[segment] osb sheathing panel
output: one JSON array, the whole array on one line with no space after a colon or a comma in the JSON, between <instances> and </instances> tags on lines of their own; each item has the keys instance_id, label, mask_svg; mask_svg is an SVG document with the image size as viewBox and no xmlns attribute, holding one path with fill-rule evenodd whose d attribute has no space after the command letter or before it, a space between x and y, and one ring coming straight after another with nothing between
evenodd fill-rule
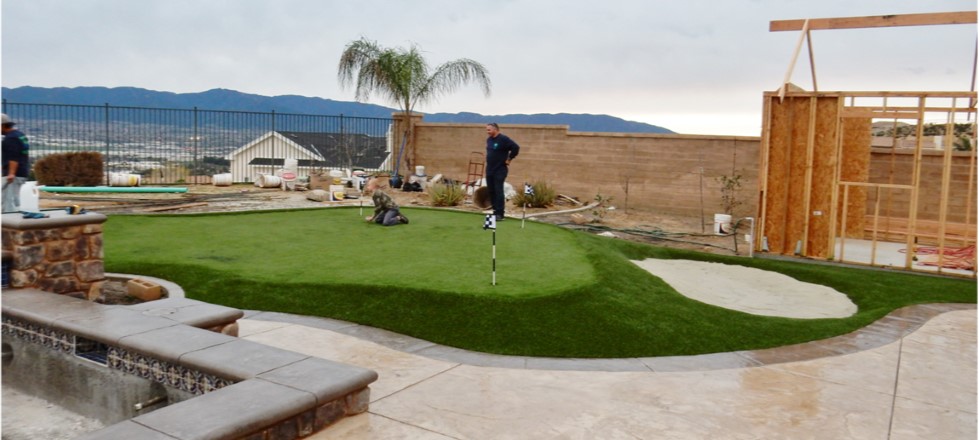
<instances>
[{"instance_id":1,"label":"osb sheathing panel","mask_svg":"<svg viewBox=\"0 0 979 440\"><path fill-rule=\"evenodd\" d=\"M832 212L832 196L837 166L837 142L839 127L839 98L835 97L817 98L815 128L812 159L812 174L809 192L809 221L807 233L807 244L804 255L824 258L831 256L830 225L830 216ZM801 190L805 194L805 182Z\"/></svg>"},{"instance_id":2,"label":"osb sheathing panel","mask_svg":"<svg viewBox=\"0 0 979 440\"><path fill-rule=\"evenodd\" d=\"M836 167L836 153L838 98L834 97L817 98L814 110L811 105L812 101L809 97L786 98L782 103L777 97L771 97L769 104L772 110L768 136L769 141L767 177L765 198L766 204L764 232L770 251L783 254L794 254L797 242L805 241L807 255L824 256L830 251L829 216L831 212L832 192ZM812 140L812 151L810 157L810 114L813 110L815 131ZM807 171L810 167L811 156L811 177L807 182Z\"/></svg>"},{"instance_id":3,"label":"osb sheathing panel","mask_svg":"<svg viewBox=\"0 0 979 440\"><path fill-rule=\"evenodd\" d=\"M847 182L869 182L871 154L871 120L867 118L845 118L843 122L842 144L843 148L840 171L840 180ZM845 230L845 236L849 238L862 238L865 226L868 192L867 187L858 187L850 186L847 198ZM843 190L841 185L840 190L838 217L838 224L841 231L843 226Z\"/></svg>"},{"instance_id":4,"label":"osb sheathing panel","mask_svg":"<svg viewBox=\"0 0 979 440\"><path fill-rule=\"evenodd\" d=\"M763 170L766 174L763 235L767 240L769 251L777 253L786 253L786 245L787 241L785 232L786 216L789 204L789 190L788 185L791 156L790 142L793 136L793 122L797 99L788 98L781 102L777 97L770 97L768 103L771 110L768 125L768 148L767 169Z\"/></svg>"}]
</instances>

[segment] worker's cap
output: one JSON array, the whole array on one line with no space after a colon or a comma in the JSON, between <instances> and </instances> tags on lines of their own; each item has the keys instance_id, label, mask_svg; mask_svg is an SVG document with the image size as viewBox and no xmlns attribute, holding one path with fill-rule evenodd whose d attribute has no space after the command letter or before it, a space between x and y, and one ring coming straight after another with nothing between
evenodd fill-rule
<instances>
[{"instance_id":1,"label":"worker's cap","mask_svg":"<svg viewBox=\"0 0 979 440\"><path fill-rule=\"evenodd\" d=\"M4 125L10 124L14 124L14 122L9 116L4 113L3 112L2 117L0 122Z\"/></svg>"}]
</instances>

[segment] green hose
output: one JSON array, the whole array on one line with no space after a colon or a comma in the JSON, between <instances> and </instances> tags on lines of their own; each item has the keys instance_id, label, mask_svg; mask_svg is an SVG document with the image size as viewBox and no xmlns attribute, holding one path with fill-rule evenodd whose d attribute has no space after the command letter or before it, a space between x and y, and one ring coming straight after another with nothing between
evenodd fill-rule
<instances>
[{"instance_id":1,"label":"green hose","mask_svg":"<svg viewBox=\"0 0 979 440\"><path fill-rule=\"evenodd\" d=\"M186 193L188 189L185 187L113 187L105 186L83 187L47 186L39 186L38 189L42 191L49 192L74 193Z\"/></svg>"}]
</instances>

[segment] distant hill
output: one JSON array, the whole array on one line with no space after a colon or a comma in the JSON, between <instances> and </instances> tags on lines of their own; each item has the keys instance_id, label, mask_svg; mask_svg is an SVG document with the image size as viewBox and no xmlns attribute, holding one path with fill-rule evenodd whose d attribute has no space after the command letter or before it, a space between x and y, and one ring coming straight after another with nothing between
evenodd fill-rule
<instances>
[{"instance_id":1,"label":"distant hill","mask_svg":"<svg viewBox=\"0 0 979 440\"><path fill-rule=\"evenodd\" d=\"M249 94L227 89L216 89L195 93L177 93L156 91L132 87L107 88L103 87L47 88L24 86L15 88L2 87L2 98L10 102L28 103L88 105L103 105L163 108L218 110L285 113L387 118L397 110L378 105L293 95L269 96ZM518 114L485 116L475 113L425 113L425 122L481 123L490 121L512 124L568 125L574 132L674 133L665 128L649 124L627 120L607 115L579 114Z\"/></svg>"}]
</instances>

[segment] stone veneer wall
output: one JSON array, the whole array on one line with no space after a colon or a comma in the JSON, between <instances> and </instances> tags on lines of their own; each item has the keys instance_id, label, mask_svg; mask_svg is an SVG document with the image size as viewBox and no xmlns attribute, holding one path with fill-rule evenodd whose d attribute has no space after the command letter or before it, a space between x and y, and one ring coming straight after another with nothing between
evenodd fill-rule
<instances>
[{"instance_id":1,"label":"stone veneer wall","mask_svg":"<svg viewBox=\"0 0 979 440\"><path fill-rule=\"evenodd\" d=\"M104 273L102 227L106 219L104 215L93 213L70 215L60 211L52 211L49 218L39 219L23 219L20 214L2 214L2 250L11 256L9 284L13 288L36 288L44 291L92 300L99 296L106 278Z\"/></svg>"}]
</instances>

